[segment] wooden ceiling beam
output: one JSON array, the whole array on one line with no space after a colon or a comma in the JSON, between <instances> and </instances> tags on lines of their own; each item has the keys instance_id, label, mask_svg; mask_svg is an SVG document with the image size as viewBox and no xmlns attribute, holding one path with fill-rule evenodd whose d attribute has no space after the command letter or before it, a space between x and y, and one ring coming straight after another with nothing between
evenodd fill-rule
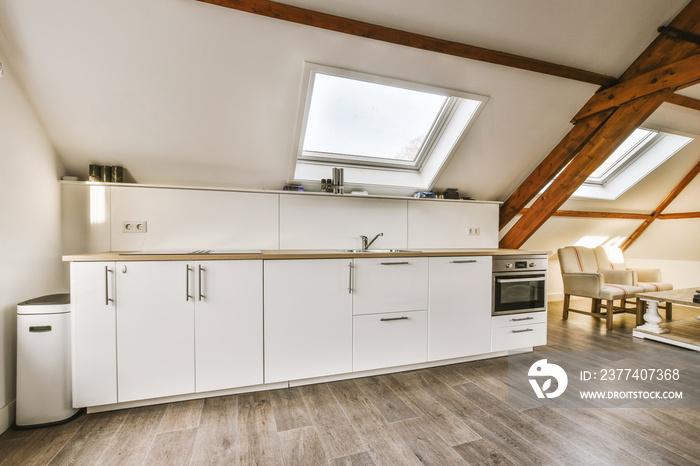
<instances>
[{"instance_id":1,"label":"wooden ceiling beam","mask_svg":"<svg viewBox=\"0 0 700 466\"><path fill-rule=\"evenodd\" d=\"M553 216L573 217L580 218L618 219L623 219L644 220L651 219L652 215L650 214L635 213L615 212L593 211L556 210L552 215ZM523 214L527 212L529 208L525 208L520 212Z\"/></svg>"},{"instance_id":2,"label":"wooden ceiling beam","mask_svg":"<svg viewBox=\"0 0 700 466\"><path fill-rule=\"evenodd\" d=\"M660 220L681 219L700 218L700 212L686 212L684 213L659 214L658 219Z\"/></svg>"},{"instance_id":3,"label":"wooden ceiling beam","mask_svg":"<svg viewBox=\"0 0 700 466\"><path fill-rule=\"evenodd\" d=\"M651 115L670 95L671 90L664 90L627 103L617 108L614 112L589 140L585 146L537 199L530 208L506 234L499 243L500 248L513 249L520 248L529 237L554 213L612 152L637 127Z\"/></svg>"},{"instance_id":4,"label":"wooden ceiling beam","mask_svg":"<svg viewBox=\"0 0 700 466\"><path fill-rule=\"evenodd\" d=\"M677 94L672 94L667 101L669 103L685 107L691 109L700 111L700 100L695 99L681 95Z\"/></svg>"},{"instance_id":5,"label":"wooden ceiling beam","mask_svg":"<svg viewBox=\"0 0 700 466\"><path fill-rule=\"evenodd\" d=\"M266 0L198 0L198 1L241 11L318 28L424 50L521 69L603 86L613 86L618 80L614 77L575 68L456 42L418 34L302 8Z\"/></svg>"},{"instance_id":6,"label":"wooden ceiling beam","mask_svg":"<svg viewBox=\"0 0 700 466\"><path fill-rule=\"evenodd\" d=\"M499 218L499 229L503 228L533 199L539 194L546 185L554 179L559 172L563 170L566 166L589 140L613 112L613 110L599 113L576 124L570 131L551 152L500 207Z\"/></svg>"},{"instance_id":7,"label":"wooden ceiling beam","mask_svg":"<svg viewBox=\"0 0 700 466\"><path fill-rule=\"evenodd\" d=\"M651 218L645 221L624 241L620 247L623 251L630 247L653 222L655 220L661 216L663 212L692 181L700 172L700 162L698 162L673 190L666 197L652 214Z\"/></svg>"},{"instance_id":8,"label":"wooden ceiling beam","mask_svg":"<svg viewBox=\"0 0 700 466\"><path fill-rule=\"evenodd\" d=\"M622 82L660 67L689 57L698 54L700 50L699 46L663 35L658 35L650 45L632 64L620 77L618 81ZM700 0L691 0L677 16L669 23L668 27L696 34L700 33Z\"/></svg>"},{"instance_id":9,"label":"wooden ceiling beam","mask_svg":"<svg viewBox=\"0 0 700 466\"><path fill-rule=\"evenodd\" d=\"M605 110L616 107L625 102L665 89L673 89L674 91L687 85L696 83L700 78L700 55L696 55L659 68L629 79L614 86L597 92L577 114L572 121L574 122Z\"/></svg>"}]
</instances>

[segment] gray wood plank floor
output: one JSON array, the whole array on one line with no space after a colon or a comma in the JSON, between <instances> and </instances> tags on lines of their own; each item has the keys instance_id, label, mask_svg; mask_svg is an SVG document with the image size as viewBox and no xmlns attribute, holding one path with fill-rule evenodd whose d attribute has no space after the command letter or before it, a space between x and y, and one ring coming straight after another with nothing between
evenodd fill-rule
<instances>
[{"instance_id":1,"label":"gray wood plank floor","mask_svg":"<svg viewBox=\"0 0 700 466\"><path fill-rule=\"evenodd\" d=\"M60 426L27 430L9 430L0 436L0 465L190 464L197 465L401 465L422 464L445 465L476 464L522 465L527 464L608 464L623 465L700 463L700 410L636 408L616 409L553 409L538 407L516 409L507 405L507 357L415 371L280 390L228 396L87 415ZM687 351L656 342L631 338L634 315L616 315L613 332L605 331L604 321L574 314L566 321L561 320L561 303L550 303L548 345L539 350L644 350ZM673 311L675 320L694 317L697 313L680 307ZM585 308L589 304L581 300L578 307Z\"/></svg>"}]
</instances>

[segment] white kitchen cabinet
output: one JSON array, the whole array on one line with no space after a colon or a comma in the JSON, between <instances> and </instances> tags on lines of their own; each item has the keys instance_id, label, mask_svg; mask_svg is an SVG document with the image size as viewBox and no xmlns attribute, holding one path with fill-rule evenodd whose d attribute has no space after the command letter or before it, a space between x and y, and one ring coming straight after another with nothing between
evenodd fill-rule
<instances>
[{"instance_id":1,"label":"white kitchen cabinet","mask_svg":"<svg viewBox=\"0 0 700 466\"><path fill-rule=\"evenodd\" d=\"M428 306L428 258L409 257L407 258L365 258L355 259L354 282L354 315L419 310L426 310Z\"/></svg>"},{"instance_id":2,"label":"white kitchen cabinet","mask_svg":"<svg viewBox=\"0 0 700 466\"><path fill-rule=\"evenodd\" d=\"M545 345L547 341L547 314L545 310L541 312L535 312L494 316L492 319L492 331L491 333L492 343L491 351L502 351L529 348L534 346Z\"/></svg>"},{"instance_id":3,"label":"white kitchen cabinet","mask_svg":"<svg viewBox=\"0 0 700 466\"><path fill-rule=\"evenodd\" d=\"M202 261L194 263L194 270L196 287L195 304L195 327L196 391L201 392L259 384L263 384L263 317L262 260L232 260L230 261Z\"/></svg>"},{"instance_id":4,"label":"white kitchen cabinet","mask_svg":"<svg viewBox=\"0 0 700 466\"><path fill-rule=\"evenodd\" d=\"M264 300L265 382L270 383L352 372L352 328L351 259L309 259L305 260L286 260L264 261Z\"/></svg>"},{"instance_id":5,"label":"white kitchen cabinet","mask_svg":"<svg viewBox=\"0 0 700 466\"><path fill-rule=\"evenodd\" d=\"M423 362L427 361L427 311L411 311L394 313L359 315L354 317L354 337L353 370L358 371L392 367Z\"/></svg>"},{"instance_id":6,"label":"white kitchen cabinet","mask_svg":"<svg viewBox=\"0 0 700 466\"><path fill-rule=\"evenodd\" d=\"M118 401L122 402L195 392L194 327L194 272L192 262L178 261L117 262L117 337L118 369Z\"/></svg>"},{"instance_id":7,"label":"white kitchen cabinet","mask_svg":"<svg viewBox=\"0 0 700 466\"><path fill-rule=\"evenodd\" d=\"M460 257L430 257L430 277L428 359L434 361L486 353L491 350L491 290L492 260L491 256L464 256Z\"/></svg>"},{"instance_id":8,"label":"white kitchen cabinet","mask_svg":"<svg viewBox=\"0 0 700 466\"><path fill-rule=\"evenodd\" d=\"M115 300L115 262L73 262L71 266L72 353L72 386L74 407L82 407L117 403L116 313Z\"/></svg>"}]
</instances>

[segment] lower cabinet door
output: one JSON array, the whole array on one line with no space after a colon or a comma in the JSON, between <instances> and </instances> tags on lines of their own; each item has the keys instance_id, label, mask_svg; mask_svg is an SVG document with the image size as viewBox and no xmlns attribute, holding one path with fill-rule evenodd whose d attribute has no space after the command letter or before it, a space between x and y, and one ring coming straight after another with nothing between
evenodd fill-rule
<instances>
[{"instance_id":1,"label":"lower cabinet door","mask_svg":"<svg viewBox=\"0 0 700 466\"><path fill-rule=\"evenodd\" d=\"M195 392L194 341L194 275L192 262L171 261L117 262L117 321L118 401L122 402Z\"/></svg>"},{"instance_id":2,"label":"lower cabinet door","mask_svg":"<svg viewBox=\"0 0 700 466\"><path fill-rule=\"evenodd\" d=\"M427 362L427 311L412 311L392 313L363 315L354 317L354 334L353 371L360 371L418 363Z\"/></svg>"},{"instance_id":3,"label":"lower cabinet door","mask_svg":"<svg viewBox=\"0 0 700 466\"><path fill-rule=\"evenodd\" d=\"M115 292L114 282L115 262L72 262L71 267L72 351L72 391L74 407L82 407L117 403L117 358Z\"/></svg>"},{"instance_id":4,"label":"lower cabinet door","mask_svg":"<svg viewBox=\"0 0 700 466\"><path fill-rule=\"evenodd\" d=\"M430 257L430 288L429 307L430 311L429 336L429 361L435 361L487 353L491 350L490 332L491 324L491 298L492 260L491 256L468 256L464 257Z\"/></svg>"},{"instance_id":5,"label":"lower cabinet door","mask_svg":"<svg viewBox=\"0 0 700 466\"><path fill-rule=\"evenodd\" d=\"M203 261L195 263L196 284L195 327L196 392L201 392L254 385L263 384L263 367L262 260L232 260L230 261Z\"/></svg>"},{"instance_id":6,"label":"lower cabinet door","mask_svg":"<svg viewBox=\"0 0 700 466\"><path fill-rule=\"evenodd\" d=\"M264 309L265 383L304 379L352 372L352 305L351 260L320 259L316 260L284 260L264 261Z\"/></svg>"}]
</instances>

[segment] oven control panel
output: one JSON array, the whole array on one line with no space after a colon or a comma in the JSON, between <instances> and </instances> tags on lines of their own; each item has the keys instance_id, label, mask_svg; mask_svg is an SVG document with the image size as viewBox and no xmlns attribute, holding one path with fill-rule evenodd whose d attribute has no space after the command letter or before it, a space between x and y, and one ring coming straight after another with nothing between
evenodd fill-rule
<instances>
[{"instance_id":1,"label":"oven control panel","mask_svg":"<svg viewBox=\"0 0 700 466\"><path fill-rule=\"evenodd\" d=\"M547 270L547 256L529 256L505 257L493 256L493 271L496 272L505 272L503 271L512 272L530 270Z\"/></svg>"}]
</instances>

